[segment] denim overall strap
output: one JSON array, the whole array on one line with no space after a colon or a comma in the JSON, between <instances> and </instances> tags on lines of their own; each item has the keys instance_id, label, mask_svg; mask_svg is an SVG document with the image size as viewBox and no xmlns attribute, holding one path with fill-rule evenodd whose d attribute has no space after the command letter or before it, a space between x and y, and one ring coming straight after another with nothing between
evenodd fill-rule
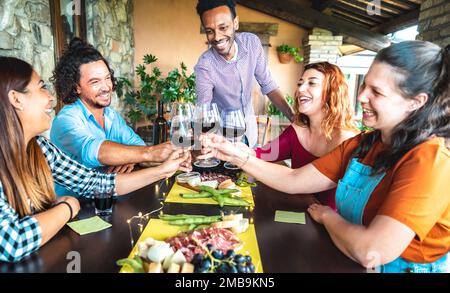
<instances>
[{"instance_id":1,"label":"denim overall strap","mask_svg":"<svg viewBox=\"0 0 450 293\"><path fill-rule=\"evenodd\" d=\"M340 215L353 224L357 224L362 225L362 220L364 209L373 191L379 183L384 178L385 173L373 176L370 176L372 169L371 167L358 162L357 158L353 158L349 164L343 178L339 181L336 193L336 206ZM448 253L433 263L413 263L399 257L390 263L378 267L377 270L383 273L399 273L403 272L424 273L431 273L450 272L450 254Z\"/></svg>"},{"instance_id":2,"label":"denim overall strap","mask_svg":"<svg viewBox=\"0 0 450 293\"><path fill-rule=\"evenodd\" d=\"M450 253L447 253L439 259L431 263L416 263L407 261L400 257L389 263L381 266L377 269L382 273L450 273Z\"/></svg>"},{"instance_id":3,"label":"denim overall strap","mask_svg":"<svg viewBox=\"0 0 450 293\"><path fill-rule=\"evenodd\" d=\"M375 175L371 177L372 168L359 162L357 158L353 158L347 168L343 178L339 180L336 192L336 206L339 214L351 223L362 225L362 220L365 207L373 191L379 183L384 178L385 173Z\"/></svg>"}]
</instances>

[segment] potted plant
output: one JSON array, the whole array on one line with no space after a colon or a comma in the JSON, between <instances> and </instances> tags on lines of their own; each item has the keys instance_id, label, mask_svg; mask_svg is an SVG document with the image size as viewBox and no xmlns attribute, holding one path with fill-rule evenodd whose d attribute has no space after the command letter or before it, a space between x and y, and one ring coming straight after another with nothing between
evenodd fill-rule
<instances>
[{"instance_id":1,"label":"potted plant","mask_svg":"<svg viewBox=\"0 0 450 293\"><path fill-rule=\"evenodd\" d=\"M188 102L195 103L196 99L195 88L195 77L194 73L188 76L186 72L187 68L183 61L180 65L181 69L181 74L177 67L170 72L169 72L167 77L162 81L162 99L164 103L171 103L177 101L184 102Z\"/></svg>"},{"instance_id":2,"label":"potted plant","mask_svg":"<svg viewBox=\"0 0 450 293\"><path fill-rule=\"evenodd\" d=\"M271 103L273 102L269 102L268 107L267 115L270 116L276 116L280 118L287 119L284 115L276 106ZM286 95L286 99L287 103L291 106L293 106L294 102L294 98L292 96L288 95Z\"/></svg>"},{"instance_id":3,"label":"potted plant","mask_svg":"<svg viewBox=\"0 0 450 293\"><path fill-rule=\"evenodd\" d=\"M167 77L163 78L159 67L153 67L150 74L146 72L148 66L157 61L156 57L150 54L146 54L143 59L143 64L136 66L136 73L139 78L139 88L134 88L132 82L126 78L120 77L117 80L117 84L116 89L118 97L124 101L125 107L125 114L128 121L136 127L138 123L145 126L141 129L142 135L146 137L152 132L149 128L150 121L153 121L158 110L157 104L165 105L169 105L173 102L178 101L182 101L195 103L196 98L195 91L195 74L187 75L187 68L185 64L181 62L181 72L176 68L168 73ZM151 141L150 139L142 138L146 141Z\"/></svg>"},{"instance_id":4,"label":"potted plant","mask_svg":"<svg viewBox=\"0 0 450 293\"><path fill-rule=\"evenodd\" d=\"M161 72L158 67L154 67L150 74L146 73L147 66L157 61L156 57L150 54L151 55L145 55L143 59L143 64L139 64L136 68L136 73L139 78L140 83L138 88L134 88L132 82L126 78L122 77L117 78L117 83L116 90L118 97L124 101L127 120L134 125L139 121L143 119L151 119L156 112L156 104L158 97L158 93L162 92L163 85L163 81L161 77Z\"/></svg>"},{"instance_id":5,"label":"potted plant","mask_svg":"<svg viewBox=\"0 0 450 293\"><path fill-rule=\"evenodd\" d=\"M169 104L176 101L182 101L195 103L196 98L195 91L195 74L187 75L187 67L183 62L180 64L181 72L176 68L169 72L166 78L162 77L161 71L158 67L154 67L149 75L147 72L147 67L158 60L155 56L149 54L144 56L143 63L136 67L136 73L140 81L139 87L135 89L132 82L129 79L121 77L117 78L117 84L116 89L118 97L124 101L126 109L125 111L127 119L130 123L135 124L143 119L152 119L157 111L156 105L159 99L165 104Z\"/></svg>"},{"instance_id":6,"label":"potted plant","mask_svg":"<svg viewBox=\"0 0 450 293\"><path fill-rule=\"evenodd\" d=\"M301 50L297 47L292 47L286 44L283 44L276 47L278 55L278 56L280 63L285 64L290 63L290 62L294 57L294 61L298 63L302 61L303 61L303 57L299 54L299 50Z\"/></svg>"}]
</instances>

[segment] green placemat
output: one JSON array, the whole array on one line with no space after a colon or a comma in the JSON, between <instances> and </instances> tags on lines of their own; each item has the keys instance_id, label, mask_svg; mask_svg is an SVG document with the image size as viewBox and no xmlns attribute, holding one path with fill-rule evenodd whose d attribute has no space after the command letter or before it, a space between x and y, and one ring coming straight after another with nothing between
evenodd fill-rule
<instances>
[{"instance_id":1,"label":"green placemat","mask_svg":"<svg viewBox=\"0 0 450 293\"><path fill-rule=\"evenodd\" d=\"M305 217L305 213L291 212L287 211L283 211L277 210L275 213L275 221L278 222L291 223L302 224L306 224Z\"/></svg>"},{"instance_id":2,"label":"green placemat","mask_svg":"<svg viewBox=\"0 0 450 293\"><path fill-rule=\"evenodd\" d=\"M110 223L106 222L99 217L95 216L90 218L72 222L67 223L67 225L77 233L80 235L83 235L91 233L100 231L108 228L112 226Z\"/></svg>"}]
</instances>

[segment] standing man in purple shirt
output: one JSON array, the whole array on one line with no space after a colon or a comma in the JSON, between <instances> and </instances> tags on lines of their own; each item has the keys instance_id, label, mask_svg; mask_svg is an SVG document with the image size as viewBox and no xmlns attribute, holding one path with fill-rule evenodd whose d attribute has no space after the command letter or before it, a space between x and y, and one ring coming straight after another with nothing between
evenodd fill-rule
<instances>
[{"instance_id":1,"label":"standing man in purple shirt","mask_svg":"<svg viewBox=\"0 0 450 293\"><path fill-rule=\"evenodd\" d=\"M267 61L261 42L256 35L249 33L235 33L239 25L239 20L236 14L234 0L199 0L196 8L206 33L207 39L211 47L201 55L195 68L197 101L198 104L209 102L217 103L219 110L231 110L242 109L245 117L247 127L246 136L251 148L257 143L257 125L251 99L253 81L255 77L261 88L262 93L268 96L273 103L292 121L293 113L275 82L272 78L268 68Z\"/></svg>"}]
</instances>

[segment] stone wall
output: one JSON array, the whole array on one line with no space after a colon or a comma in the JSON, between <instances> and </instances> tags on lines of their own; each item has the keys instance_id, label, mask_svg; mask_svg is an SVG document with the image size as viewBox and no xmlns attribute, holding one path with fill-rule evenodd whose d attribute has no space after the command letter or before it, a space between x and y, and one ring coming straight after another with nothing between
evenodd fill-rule
<instances>
[{"instance_id":1,"label":"stone wall","mask_svg":"<svg viewBox=\"0 0 450 293\"><path fill-rule=\"evenodd\" d=\"M102 53L105 58L109 62L117 77L121 76L133 80L134 76L134 48L133 25L133 0L86 0L87 40ZM120 111L124 108L115 96L112 102L112 107Z\"/></svg>"},{"instance_id":2,"label":"stone wall","mask_svg":"<svg viewBox=\"0 0 450 293\"><path fill-rule=\"evenodd\" d=\"M446 0L428 0L422 3L419 18L419 24L418 28L419 34L416 39L432 42L444 47L450 43L450 1Z\"/></svg>"},{"instance_id":3,"label":"stone wall","mask_svg":"<svg viewBox=\"0 0 450 293\"><path fill-rule=\"evenodd\" d=\"M323 29L317 28L313 28L308 37L303 40L304 54L304 64L308 64L317 62L322 61L327 61L333 64L336 64L337 60L340 56L339 46L341 46L343 41L343 36L333 36L332 32Z\"/></svg>"},{"instance_id":4,"label":"stone wall","mask_svg":"<svg viewBox=\"0 0 450 293\"><path fill-rule=\"evenodd\" d=\"M29 62L41 76L47 82L55 65L54 60L54 50L49 1L47 0L0 0L0 55L16 57Z\"/></svg>"}]
</instances>

